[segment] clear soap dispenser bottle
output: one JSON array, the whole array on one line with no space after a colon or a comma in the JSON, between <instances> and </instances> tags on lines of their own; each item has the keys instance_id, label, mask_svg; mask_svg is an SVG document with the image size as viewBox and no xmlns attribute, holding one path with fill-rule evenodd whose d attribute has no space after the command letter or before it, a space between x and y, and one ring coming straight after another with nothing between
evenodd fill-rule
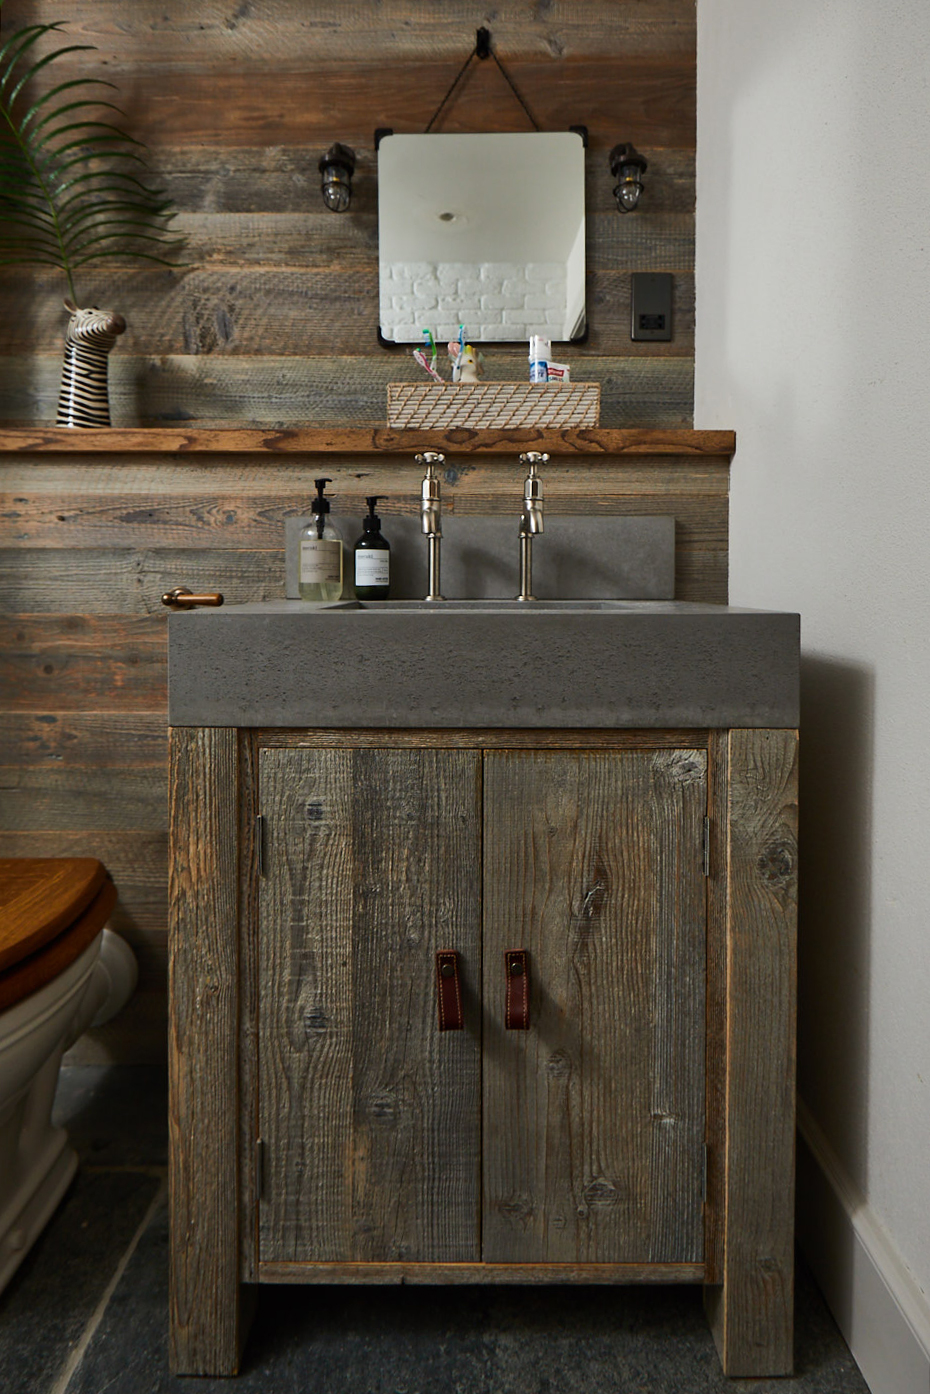
<instances>
[{"instance_id":1,"label":"clear soap dispenser bottle","mask_svg":"<svg viewBox=\"0 0 930 1394\"><path fill-rule=\"evenodd\" d=\"M317 494L311 505L313 520L301 530L299 556L299 593L302 600L332 602L341 598L343 586L343 543L340 534L329 519L331 503L324 495L325 485L333 481L327 478L314 480Z\"/></svg>"}]
</instances>

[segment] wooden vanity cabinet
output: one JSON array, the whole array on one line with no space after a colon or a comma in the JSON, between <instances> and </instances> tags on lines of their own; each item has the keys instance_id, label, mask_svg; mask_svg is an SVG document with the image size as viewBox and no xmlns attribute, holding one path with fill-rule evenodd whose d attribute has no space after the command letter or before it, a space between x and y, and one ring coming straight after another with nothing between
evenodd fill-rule
<instances>
[{"instance_id":1,"label":"wooden vanity cabinet","mask_svg":"<svg viewBox=\"0 0 930 1394\"><path fill-rule=\"evenodd\" d=\"M177 1373L232 1373L237 1366L250 1284L261 1282L687 1281L703 1283L723 1365L729 1374L784 1374L791 1369L793 1130L795 732L243 731L179 728L172 731L172 1360ZM464 1028L439 1031L436 953L458 954ZM508 951L524 950L529 982L529 1029L507 1029Z\"/></svg>"}]
</instances>

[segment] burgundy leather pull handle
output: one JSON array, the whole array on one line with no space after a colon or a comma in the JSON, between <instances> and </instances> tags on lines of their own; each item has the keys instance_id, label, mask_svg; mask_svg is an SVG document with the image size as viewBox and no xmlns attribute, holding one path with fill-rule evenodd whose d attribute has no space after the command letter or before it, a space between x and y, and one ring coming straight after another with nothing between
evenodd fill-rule
<instances>
[{"instance_id":1,"label":"burgundy leather pull handle","mask_svg":"<svg viewBox=\"0 0 930 1394\"><path fill-rule=\"evenodd\" d=\"M506 1029L511 1030L529 1030L529 972L527 950L505 950L506 992Z\"/></svg>"},{"instance_id":2,"label":"burgundy leather pull handle","mask_svg":"<svg viewBox=\"0 0 930 1394\"><path fill-rule=\"evenodd\" d=\"M464 1025L458 953L453 950L441 950L436 953L436 964L438 995L439 1031L462 1030Z\"/></svg>"}]
</instances>

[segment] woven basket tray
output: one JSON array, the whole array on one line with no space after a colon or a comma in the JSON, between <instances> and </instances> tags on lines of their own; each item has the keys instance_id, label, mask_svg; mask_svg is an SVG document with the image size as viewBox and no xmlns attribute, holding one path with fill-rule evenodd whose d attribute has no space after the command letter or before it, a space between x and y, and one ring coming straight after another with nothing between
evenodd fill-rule
<instances>
[{"instance_id":1,"label":"woven basket tray","mask_svg":"<svg viewBox=\"0 0 930 1394\"><path fill-rule=\"evenodd\" d=\"M599 417L600 387L598 383L537 385L520 382L483 384L388 384L387 424L391 428L441 429L460 426L476 428L571 427L597 426Z\"/></svg>"}]
</instances>

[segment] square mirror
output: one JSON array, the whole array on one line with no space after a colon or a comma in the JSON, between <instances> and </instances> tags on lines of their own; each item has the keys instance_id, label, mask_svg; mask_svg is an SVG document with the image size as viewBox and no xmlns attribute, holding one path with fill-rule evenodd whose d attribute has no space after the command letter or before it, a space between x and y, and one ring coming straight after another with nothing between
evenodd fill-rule
<instances>
[{"instance_id":1,"label":"square mirror","mask_svg":"<svg viewBox=\"0 0 930 1394\"><path fill-rule=\"evenodd\" d=\"M576 131L514 134L382 135L378 149L380 328L385 341L423 345L423 329L431 329L439 343L456 337L462 324L469 343L526 340L535 333L557 342L583 336L585 324L584 144Z\"/></svg>"}]
</instances>

